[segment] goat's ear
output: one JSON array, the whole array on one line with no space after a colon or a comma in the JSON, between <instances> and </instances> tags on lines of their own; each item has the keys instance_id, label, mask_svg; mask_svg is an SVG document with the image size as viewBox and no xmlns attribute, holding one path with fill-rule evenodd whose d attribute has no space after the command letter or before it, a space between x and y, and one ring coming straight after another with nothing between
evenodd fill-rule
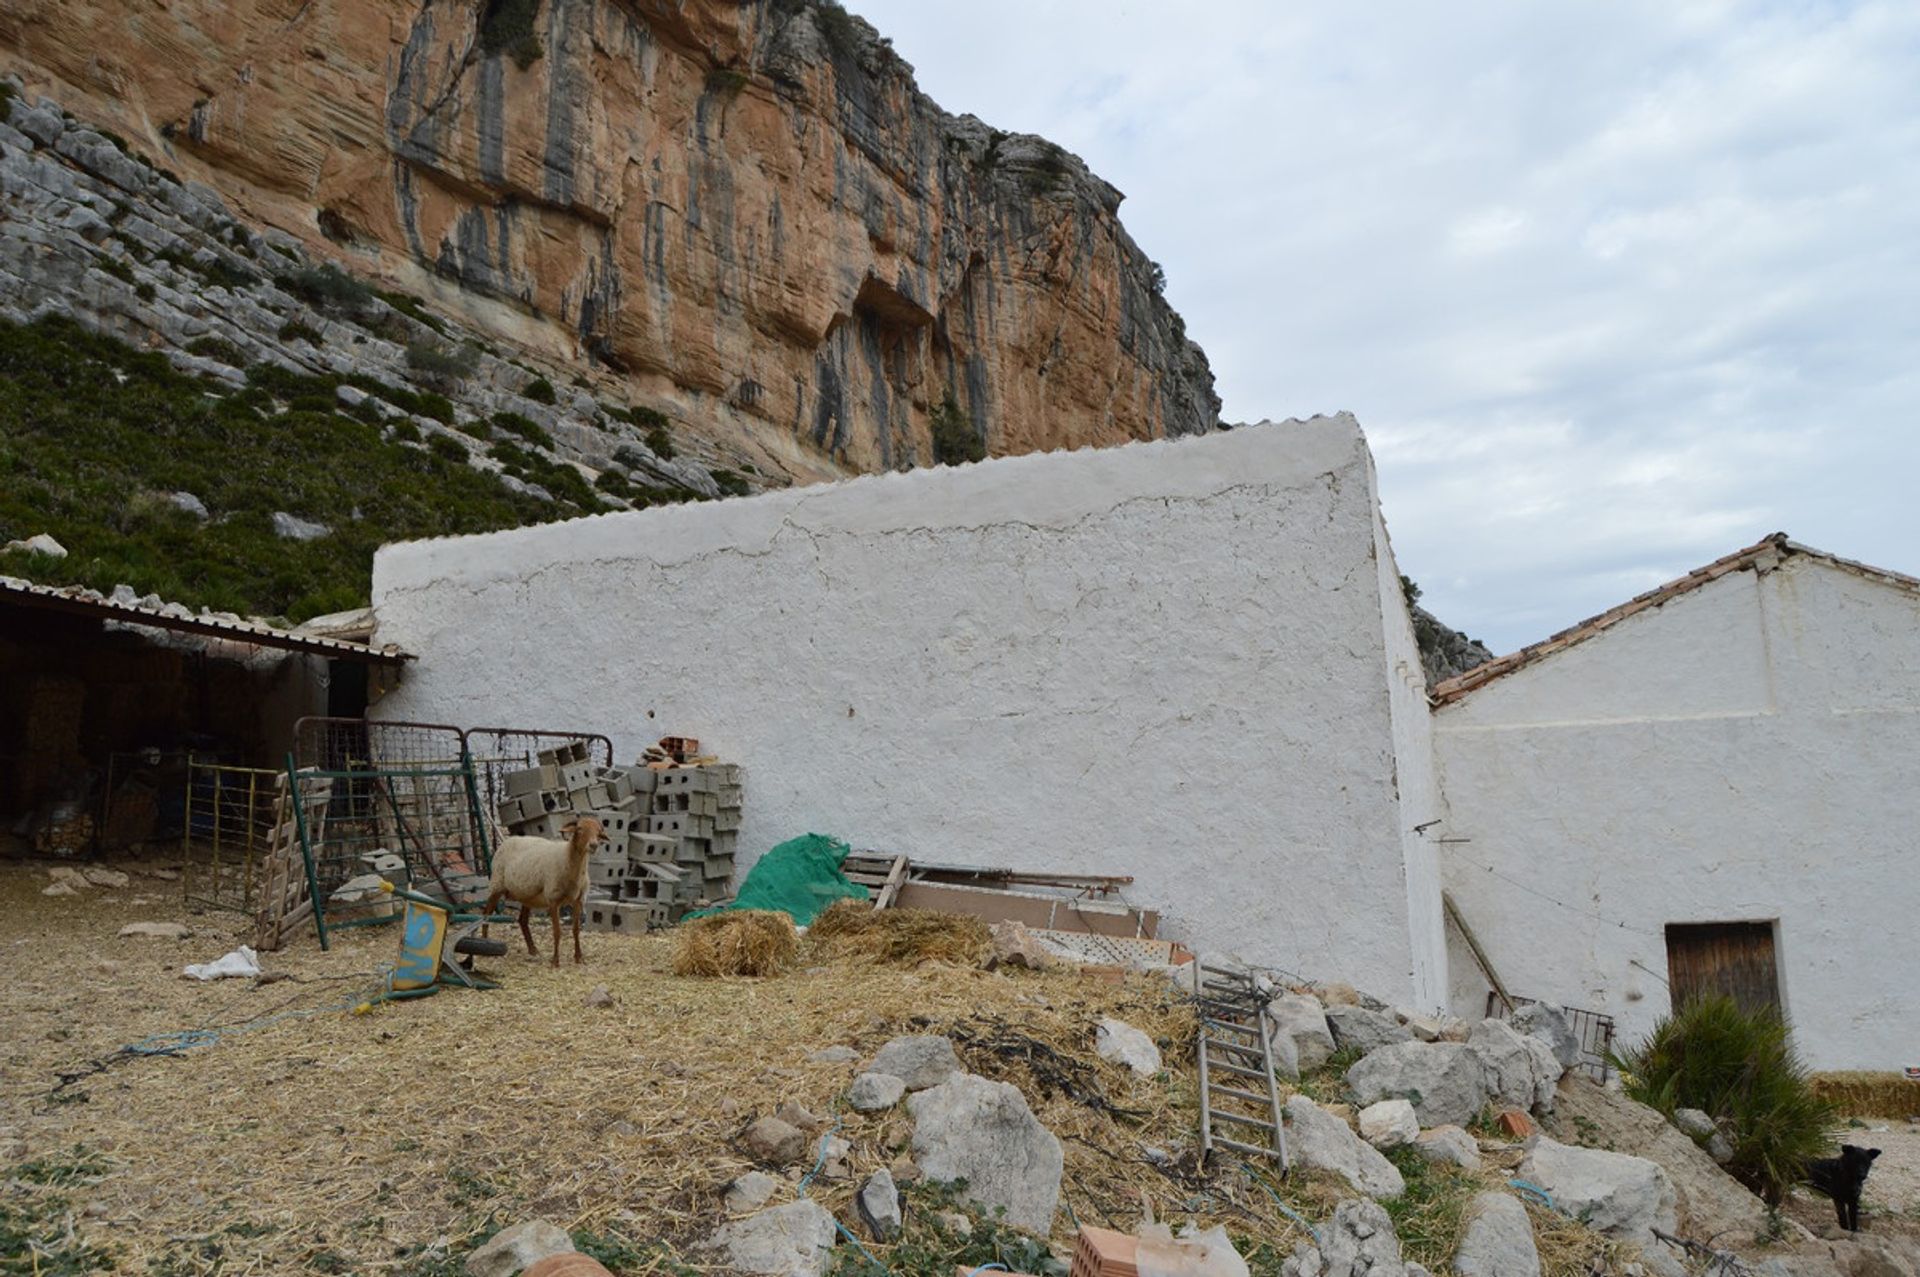
<instances>
[{"instance_id":1,"label":"goat's ear","mask_svg":"<svg viewBox=\"0 0 1920 1277\"><path fill-rule=\"evenodd\" d=\"M563 834L571 834L578 828L578 821L569 821L560 828Z\"/></svg>"}]
</instances>

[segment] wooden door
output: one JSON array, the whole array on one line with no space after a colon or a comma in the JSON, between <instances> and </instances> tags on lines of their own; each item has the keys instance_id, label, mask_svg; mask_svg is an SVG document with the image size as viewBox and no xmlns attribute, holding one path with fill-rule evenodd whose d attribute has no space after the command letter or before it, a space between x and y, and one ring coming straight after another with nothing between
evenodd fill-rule
<instances>
[{"instance_id":1,"label":"wooden door","mask_svg":"<svg viewBox=\"0 0 1920 1277\"><path fill-rule=\"evenodd\" d=\"M1668 958L1670 993L1675 1011L1698 996L1721 994L1730 995L1741 1008L1748 1011L1780 1005L1772 922L1730 922L1694 924L1669 924L1665 929Z\"/></svg>"}]
</instances>

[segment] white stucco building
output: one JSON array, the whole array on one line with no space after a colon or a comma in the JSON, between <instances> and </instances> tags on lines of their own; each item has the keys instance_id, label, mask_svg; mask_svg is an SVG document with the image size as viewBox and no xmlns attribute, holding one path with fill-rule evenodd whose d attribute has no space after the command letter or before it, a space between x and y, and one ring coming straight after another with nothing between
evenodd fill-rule
<instances>
[{"instance_id":1,"label":"white stucco building","mask_svg":"<svg viewBox=\"0 0 1920 1277\"><path fill-rule=\"evenodd\" d=\"M1920 961L1912 951L1920 894L1920 581L1823 555L1777 535L1540 643L1435 688L1434 740L1449 811L1442 856L1446 886L1509 990L1609 1013L1632 1042L1672 1007L1671 989L1724 988L1749 1001L1778 1000L1810 1065L1819 1069L1892 1069L1920 1063ZM1455 1013L1482 1015L1487 985L1467 948L1456 943L1451 969Z\"/></svg>"},{"instance_id":2,"label":"white stucco building","mask_svg":"<svg viewBox=\"0 0 1920 1277\"><path fill-rule=\"evenodd\" d=\"M374 566L378 637L420 656L406 683L379 703L378 715L409 720L572 727L606 733L626 759L664 733L686 733L749 771L741 860L810 830L936 861L1135 874L1134 901L1162 911L1164 934L1245 959L1348 980L1415 1008L1438 1009L1447 991L1435 845L1413 831L1439 813L1420 663L1379 512L1372 462L1356 422L1344 416L1250 427L1196 439L1009 459L382 549Z\"/></svg>"}]
</instances>

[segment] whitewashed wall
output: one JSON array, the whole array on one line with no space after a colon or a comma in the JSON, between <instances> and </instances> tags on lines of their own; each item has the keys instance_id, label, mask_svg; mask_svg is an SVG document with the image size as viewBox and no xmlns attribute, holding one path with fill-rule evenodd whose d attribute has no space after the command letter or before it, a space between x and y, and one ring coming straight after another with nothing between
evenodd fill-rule
<instances>
[{"instance_id":1,"label":"whitewashed wall","mask_svg":"<svg viewBox=\"0 0 1920 1277\"><path fill-rule=\"evenodd\" d=\"M1511 989L1615 1014L1625 1038L1636 1041L1669 1009L1664 928L1668 923L1775 920L1782 995L1799 1044L1817 1069L1890 1068L1920 1064L1920 961L1913 949L1920 888L1920 596L1808 555L1792 555L1771 572L1738 571L1476 690L1434 715L1451 836L1472 840L1445 848L1444 880ZM1460 950L1451 964L1456 1012L1480 1015L1486 986Z\"/></svg>"},{"instance_id":2,"label":"whitewashed wall","mask_svg":"<svg viewBox=\"0 0 1920 1277\"><path fill-rule=\"evenodd\" d=\"M1395 775L1391 668L1382 599L1403 618L1396 573L1380 564L1372 459L1352 418L1250 427L1202 438L863 478L843 484L382 549L374 567L379 642L397 642L422 658L377 710L391 719L573 726L608 733L625 759L665 732L687 734L749 769L742 858L805 831L940 860L1137 875L1130 899L1164 911L1166 935L1427 1005L1445 990L1429 943L1417 963L1410 943L1409 888Z\"/></svg>"}]
</instances>

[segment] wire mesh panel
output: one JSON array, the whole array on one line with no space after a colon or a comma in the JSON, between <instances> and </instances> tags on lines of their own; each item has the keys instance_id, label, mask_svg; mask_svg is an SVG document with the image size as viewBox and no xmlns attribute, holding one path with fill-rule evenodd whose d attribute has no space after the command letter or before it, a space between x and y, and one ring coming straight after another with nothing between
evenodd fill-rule
<instances>
[{"instance_id":1,"label":"wire mesh panel","mask_svg":"<svg viewBox=\"0 0 1920 1277\"><path fill-rule=\"evenodd\" d=\"M284 776L280 771L226 765L187 756L183 790L183 894L188 902L217 908L251 911L256 907L256 885L262 873L275 821L275 800Z\"/></svg>"},{"instance_id":2,"label":"wire mesh panel","mask_svg":"<svg viewBox=\"0 0 1920 1277\"><path fill-rule=\"evenodd\" d=\"M613 748L609 737L596 734L494 727L468 729L464 734L467 750L472 760L482 812L496 821L501 802L508 795L504 778L510 773L535 767L539 752L573 742L582 742L588 747L587 762L604 767L613 766Z\"/></svg>"},{"instance_id":3,"label":"wire mesh panel","mask_svg":"<svg viewBox=\"0 0 1920 1277\"><path fill-rule=\"evenodd\" d=\"M296 724L288 771L306 799L326 784L325 801L298 803L299 836L322 942L328 928L388 921L398 916L395 901L378 885L382 878L457 902L483 892L490 847L478 814L474 776L461 731L451 726L309 717Z\"/></svg>"}]
</instances>

